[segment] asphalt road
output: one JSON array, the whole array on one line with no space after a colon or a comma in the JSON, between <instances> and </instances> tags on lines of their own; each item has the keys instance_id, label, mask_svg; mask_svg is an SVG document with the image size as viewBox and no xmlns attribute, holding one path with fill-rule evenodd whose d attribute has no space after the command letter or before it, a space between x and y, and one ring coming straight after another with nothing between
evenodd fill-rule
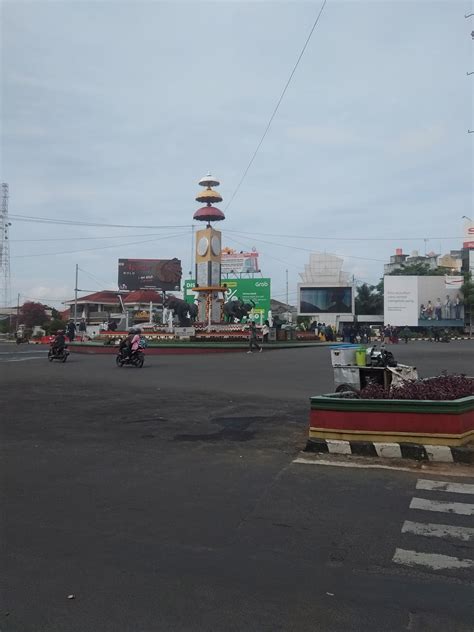
<instances>
[{"instance_id":1,"label":"asphalt road","mask_svg":"<svg viewBox=\"0 0 474 632\"><path fill-rule=\"evenodd\" d=\"M474 619L473 514L473 479L439 472L360 469L294 462L305 443L309 395L332 391L332 375L327 347L248 354L147 357L144 369L115 368L113 357L72 355L65 365L46 362L44 348L1 345L0 356L2 552L0 629L4 632L189 632L253 631L257 632L448 631L472 632ZM423 376L446 370L473 373L474 343L460 341L447 344L414 343L393 348L399 361L416 365ZM465 487L437 489L423 480L459 482ZM445 502L451 503L448 513L439 511Z\"/></svg>"}]
</instances>

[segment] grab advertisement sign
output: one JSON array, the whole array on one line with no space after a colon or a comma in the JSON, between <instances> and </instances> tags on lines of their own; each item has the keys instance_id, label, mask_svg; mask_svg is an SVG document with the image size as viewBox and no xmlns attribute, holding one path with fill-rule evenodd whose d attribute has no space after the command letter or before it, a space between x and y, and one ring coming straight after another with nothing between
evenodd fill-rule
<instances>
[{"instance_id":1,"label":"grab advertisement sign","mask_svg":"<svg viewBox=\"0 0 474 632\"><path fill-rule=\"evenodd\" d=\"M255 278L251 279L222 279L222 285L227 287L227 291L225 297L226 301L239 299L246 303L255 303L255 307L252 311L253 314L258 315L264 320L268 317L268 313L271 308L271 282L270 278ZM191 289L195 287L195 281L191 279L184 280L184 300L189 303L193 303L198 295Z\"/></svg>"}]
</instances>

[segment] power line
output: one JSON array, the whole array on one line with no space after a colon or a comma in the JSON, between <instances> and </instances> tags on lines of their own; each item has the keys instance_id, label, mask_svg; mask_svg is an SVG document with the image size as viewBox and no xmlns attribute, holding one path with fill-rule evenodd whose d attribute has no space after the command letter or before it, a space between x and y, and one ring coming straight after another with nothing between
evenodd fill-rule
<instances>
[{"instance_id":1,"label":"power line","mask_svg":"<svg viewBox=\"0 0 474 632\"><path fill-rule=\"evenodd\" d=\"M300 53L281 94L269 120L267 124L264 132L247 166L225 209L226 210L229 208L233 200L237 194L247 174L251 167L275 117L281 103L289 86L297 68L311 39L313 33L318 23L324 8L326 4L327 0L323 0L321 7L308 36Z\"/></svg>"},{"instance_id":2,"label":"power line","mask_svg":"<svg viewBox=\"0 0 474 632\"><path fill-rule=\"evenodd\" d=\"M178 233L174 234L158 237L153 238L155 239L144 240L133 242L127 242L119 244L115 244L107 246L103 246L85 249L75 250L70 250L58 252L37 253L25 255L17 255L12 258L25 258L49 256L53 256L86 252L130 246L131 245L136 245L154 242L165 239L169 239L186 235L188 233Z\"/></svg>"},{"instance_id":3,"label":"power line","mask_svg":"<svg viewBox=\"0 0 474 632\"><path fill-rule=\"evenodd\" d=\"M283 264L288 267L293 267L299 270L300 266L295 265L294 263L288 262L286 261L269 254L266 252L260 250L260 254L275 260L276 261ZM233 242L237 245L247 247L243 243L239 241L234 238L226 236L226 241L230 241Z\"/></svg>"},{"instance_id":4,"label":"power line","mask_svg":"<svg viewBox=\"0 0 474 632\"><path fill-rule=\"evenodd\" d=\"M236 231L226 229L226 233L235 233L235 234L252 236L257 235L263 235L267 237L273 237L289 239L307 239L316 240L339 241L408 241L436 240L443 239L458 239L458 237L449 237L445 236L439 237L426 236L422 237L343 237L337 236L333 237L316 235L318 236L298 235L276 234L252 232Z\"/></svg>"},{"instance_id":5,"label":"power line","mask_svg":"<svg viewBox=\"0 0 474 632\"><path fill-rule=\"evenodd\" d=\"M10 219L14 219L15 221L19 221L37 223L53 224L73 226L98 227L117 228L153 229L166 229L189 228L191 224L177 225L135 225L115 224L91 222L87 222L72 220L66 220L55 218L36 217L24 215L10 215Z\"/></svg>"},{"instance_id":6,"label":"power line","mask_svg":"<svg viewBox=\"0 0 474 632\"><path fill-rule=\"evenodd\" d=\"M87 237L71 237L63 236L65 237L44 238L24 239L20 239L10 240L11 243L42 242L65 241L99 240L112 239L134 238L139 237L150 237L155 235L158 236L162 233L140 233L142 234L105 236Z\"/></svg>"},{"instance_id":7,"label":"power line","mask_svg":"<svg viewBox=\"0 0 474 632\"><path fill-rule=\"evenodd\" d=\"M305 248L300 246L296 246L289 244L283 244L255 238L254 241L265 243L276 246L298 250L312 253L315 249ZM385 263L385 260L377 259L373 258L361 257L345 254L344 255L335 253L325 253L331 255L340 257L342 258L355 259Z\"/></svg>"},{"instance_id":8,"label":"power line","mask_svg":"<svg viewBox=\"0 0 474 632\"><path fill-rule=\"evenodd\" d=\"M79 271L80 271L85 274L93 280L100 286L102 287L110 285L112 286L115 284L110 284L92 274L85 270L80 267L78 267Z\"/></svg>"}]
</instances>

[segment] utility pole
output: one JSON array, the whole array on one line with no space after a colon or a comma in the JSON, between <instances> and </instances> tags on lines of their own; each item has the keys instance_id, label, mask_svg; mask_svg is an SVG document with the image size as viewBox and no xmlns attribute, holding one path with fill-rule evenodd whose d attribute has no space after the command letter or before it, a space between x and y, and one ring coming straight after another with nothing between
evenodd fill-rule
<instances>
[{"instance_id":1,"label":"utility pole","mask_svg":"<svg viewBox=\"0 0 474 632\"><path fill-rule=\"evenodd\" d=\"M76 325L77 321L77 310L78 290L78 264L76 264L75 275L75 292L74 313L74 322Z\"/></svg>"},{"instance_id":2,"label":"utility pole","mask_svg":"<svg viewBox=\"0 0 474 632\"><path fill-rule=\"evenodd\" d=\"M7 183L2 183L2 197L0 213L0 305L4 307L11 307L11 297L10 293L11 289L10 266L9 230L11 223L9 222L8 211L9 187Z\"/></svg>"},{"instance_id":3,"label":"utility pole","mask_svg":"<svg viewBox=\"0 0 474 632\"><path fill-rule=\"evenodd\" d=\"M189 278L192 279L195 274L194 267L194 226L192 223L191 228L191 250L190 263Z\"/></svg>"},{"instance_id":4,"label":"utility pole","mask_svg":"<svg viewBox=\"0 0 474 632\"><path fill-rule=\"evenodd\" d=\"M288 269L286 269L286 299L287 313L289 310L289 290L288 273Z\"/></svg>"},{"instance_id":5,"label":"utility pole","mask_svg":"<svg viewBox=\"0 0 474 632\"><path fill-rule=\"evenodd\" d=\"M18 329L19 323L20 302L20 293L18 293L17 298L17 316L16 325L16 329Z\"/></svg>"}]
</instances>

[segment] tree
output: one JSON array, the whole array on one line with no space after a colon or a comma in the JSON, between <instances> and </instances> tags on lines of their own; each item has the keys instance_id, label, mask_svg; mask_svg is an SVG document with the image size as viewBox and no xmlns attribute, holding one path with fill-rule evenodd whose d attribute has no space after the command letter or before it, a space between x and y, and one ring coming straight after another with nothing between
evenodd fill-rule
<instances>
[{"instance_id":1,"label":"tree","mask_svg":"<svg viewBox=\"0 0 474 632\"><path fill-rule=\"evenodd\" d=\"M380 288L380 283L376 286L363 283L361 286L357 287L357 293L355 301L355 311L357 315L363 314L370 315L377 315L383 313L383 289Z\"/></svg>"},{"instance_id":2,"label":"tree","mask_svg":"<svg viewBox=\"0 0 474 632\"><path fill-rule=\"evenodd\" d=\"M461 293L462 291L466 319L468 323L469 329L469 336L472 337L472 330L474 322L474 283L470 272L464 275L464 282L461 288Z\"/></svg>"},{"instance_id":3,"label":"tree","mask_svg":"<svg viewBox=\"0 0 474 632\"><path fill-rule=\"evenodd\" d=\"M53 318L43 326L45 330L47 335L51 335L54 334L59 330L64 330L65 328L65 324L63 320L61 319Z\"/></svg>"},{"instance_id":4,"label":"tree","mask_svg":"<svg viewBox=\"0 0 474 632\"><path fill-rule=\"evenodd\" d=\"M44 305L40 303L34 302L27 302L20 308L20 314L19 323L24 325L28 328L32 328L37 325L41 326L46 323L49 319L46 313Z\"/></svg>"},{"instance_id":5,"label":"tree","mask_svg":"<svg viewBox=\"0 0 474 632\"><path fill-rule=\"evenodd\" d=\"M393 275L399 275L406 276L404 275L415 276L442 276L447 274L447 269L438 267L433 269L427 263L421 262L415 262L417 263L403 264L402 263L401 268L395 270L388 274Z\"/></svg>"}]
</instances>

